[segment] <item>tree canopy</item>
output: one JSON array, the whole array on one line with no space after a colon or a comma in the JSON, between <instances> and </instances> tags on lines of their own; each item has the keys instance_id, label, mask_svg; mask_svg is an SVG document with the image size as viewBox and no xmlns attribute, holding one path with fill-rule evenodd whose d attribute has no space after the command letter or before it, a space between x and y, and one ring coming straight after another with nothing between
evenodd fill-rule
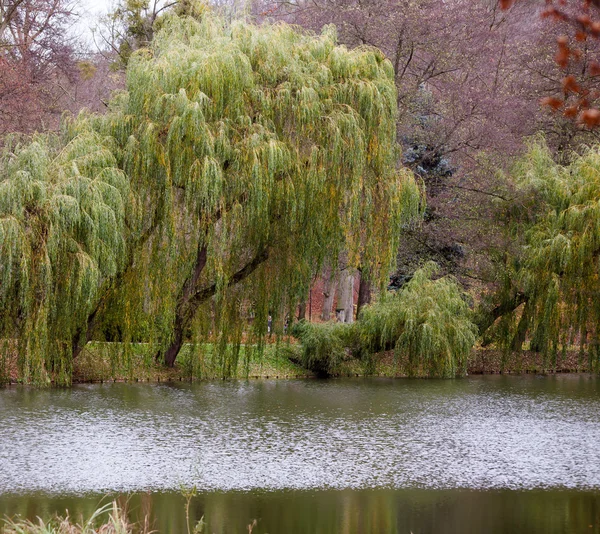
<instances>
[{"instance_id":1,"label":"tree canopy","mask_svg":"<svg viewBox=\"0 0 600 534\"><path fill-rule=\"evenodd\" d=\"M590 148L566 166L556 163L544 142L537 139L515 169L515 179L524 203L513 207L513 220L517 221L512 230L515 237L522 236L522 243L509 258L505 300L512 302L496 325L501 340L514 350L520 350L527 336L532 349L542 352L549 358L556 358L558 353L577 343L582 351L587 347L590 360L590 368L597 366L600 313L596 296L600 290L598 278L598 263L600 256L599 204L600 194L600 151L598 147Z\"/></svg>"},{"instance_id":2,"label":"tree canopy","mask_svg":"<svg viewBox=\"0 0 600 534\"><path fill-rule=\"evenodd\" d=\"M168 16L150 46L133 54L128 64L126 89L112 99L106 115L83 114L66 122L61 135L7 146L1 165L0 238L2 287L1 337L15 339L28 380L46 381L48 371L60 370L60 380L68 383L71 360L86 342L101 335L103 321L117 313L128 340L143 321L147 340L153 341L171 366L185 338L208 335L224 343L241 341L241 318L253 315L256 339L265 334L267 314L280 314L296 305L325 259L346 251L351 262L371 265L371 279L384 282L396 252L402 226L421 211L421 191L410 173L399 166L395 127L397 110L393 68L380 51L372 48L349 50L336 44L335 32L329 26L318 36L287 25L254 25L206 16L201 21Z\"/></svg>"}]
</instances>

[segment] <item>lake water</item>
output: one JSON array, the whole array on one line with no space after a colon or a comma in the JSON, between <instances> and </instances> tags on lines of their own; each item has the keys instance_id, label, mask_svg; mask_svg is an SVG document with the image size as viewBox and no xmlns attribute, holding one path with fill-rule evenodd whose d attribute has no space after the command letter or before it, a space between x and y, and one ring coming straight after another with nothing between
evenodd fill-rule
<instances>
[{"instance_id":1,"label":"lake water","mask_svg":"<svg viewBox=\"0 0 600 534\"><path fill-rule=\"evenodd\" d=\"M39 390L13 386L0 390L0 514L36 517L69 510L72 516L87 515L101 502L115 495L129 495L129 507L134 518L149 515L159 532L185 532L183 488L198 488L190 509L193 518L206 517L209 532L248 532L246 525L256 518L254 533L378 532L449 533L487 532L600 533L600 378L588 375L526 376L480 376L457 380L404 380L370 379L209 382L205 383L80 385L67 390Z\"/></svg>"}]
</instances>

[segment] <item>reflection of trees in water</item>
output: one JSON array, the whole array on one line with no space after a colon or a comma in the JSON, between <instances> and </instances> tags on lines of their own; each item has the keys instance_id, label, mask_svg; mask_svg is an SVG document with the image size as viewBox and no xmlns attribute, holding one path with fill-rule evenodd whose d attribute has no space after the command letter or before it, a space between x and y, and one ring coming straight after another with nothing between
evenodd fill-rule
<instances>
[{"instance_id":1,"label":"reflection of trees in water","mask_svg":"<svg viewBox=\"0 0 600 534\"><path fill-rule=\"evenodd\" d=\"M299 492L214 493L202 494L192 500L190 507L190 519L193 524L203 516L207 523L207 532L240 533L247 532L247 525L256 519L258 523L253 533L281 532L293 534L311 532L353 534L359 532L405 533L432 532L443 534L456 534L466 532L527 532L533 534L562 534L566 532L600 532L600 496L592 491L585 492L553 490L535 491L405 490L358 490ZM186 532L185 517L185 500L180 493L143 493L119 497L119 503L126 507L131 521L138 522L149 516L149 525L162 534ZM38 515L44 517L68 508L71 518L88 517L95 511L102 496L88 497L57 498L38 496L2 498L0 512L31 517Z\"/></svg>"}]
</instances>

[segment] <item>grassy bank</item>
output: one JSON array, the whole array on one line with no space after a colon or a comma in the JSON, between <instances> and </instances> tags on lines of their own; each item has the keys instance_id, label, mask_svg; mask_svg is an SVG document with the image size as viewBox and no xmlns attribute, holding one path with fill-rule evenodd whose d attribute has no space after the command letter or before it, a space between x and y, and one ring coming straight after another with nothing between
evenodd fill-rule
<instances>
[{"instance_id":1,"label":"grassy bank","mask_svg":"<svg viewBox=\"0 0 600 534\"><path fill-rule=\"evenodd\" d=\"M530 373L541 374L591 372L587 355L582 356L578 351L573 350L557 356L556 360L544 358L542 354L530 351L507 353L500 350L476 348L472 350L468 363L468 374L526 374ZM408 375L406 359L396 357L393 350L375 355L370 368L368 364L353 359L342 362L340 376L360 376L371 373L376 376L395 377L404 377Z\"/></svg>"},{"instance_id":2,"label":"grassy bank","mask_svg":"<svg viewBox=\"0 0 600 534\"><path fill-rule=\"evenodd\" d=\"M73 383L120 381L149 382L207 380L227 378L235 379L288 378L313 377L313 373L293 361L299 358L300 351L298 346L287 342L267 344L262 352L253 346L243 346L236 358L231 352L222 358L212 344L192 345L184 345L174 368L167 368L154 360L155 349L149 344L131 344L127 346L120 343L90 342L73 363ZM21 383L16 352L5 351L0 357L0 382Z\"/></svg>"},{"instance_id":3,"label":"grassy bank","mask_svg":"<svg viewBox=\"0 0 600 534\"><path fill-rule=\"evenodd\" d=\"M555 358L547 357L538 352L526 351L507 353L499 350L489 349L477 349L472 351L469 363L469 374L512 373L516 374L527 373L559 373L594 372L587 354L582 354L577 350L568 350L563 353L559 352Z\"/></svg>"},{"instance_id":4,"label":"grassy bank","mask_svg":"<svg viewBox=\"0 0 600 534\"><path fill-rule=\"evenodd\" d=\"M226 378L237 379L278 378L292 378L312 376L312 373L292 361L299 353L298 346L284 342L277 344L267 344L261 353L253 346L243 346L237 357L229 352L233 349L228 346L226 357L221 357L213 344L185 345L177 359L175 367L170 369L154 361L154 352L151 346L144 344L132 345L125 354L122 345L114 343L99 343L89 344L75 363L73 371L74 382L96 382L116 380L149 381L210 380Z\"/></svg>"},{"instance_id":5,"label":"grassy bank","mask_svg":"<svg viewBox=\"0 0 600 534\"><path fill-rule=\"evenodd\" d=\"M314 373L299 364L302 352L300 346L292 341L266 344L263 352L259 353L255 347L242 347L235 366L231 364L236 360L230 356L226 358L219 357L213 344L185 345L174 368L170 369L154 362L152 346L145 344L133 344L125 351L123 344L93 342L88 344L75 362L73 368L73 383L121 381L150 382L212 380L225 378L238 379L278 379L315 377ZM528 351L506 354L499 350L474 349L469 359L468 373L472 374L589 372L589 362L576 351L569 351L558 356L556 361L545 360L541 354ZM393 350L377 354L369 361L362 361L348 357L340 362L334 376L347 377L369 376L398 377L407 376L407 362L395 356ZM8 354L4 361L4 382L19 383L19 377L16 356Z\"/></svg>"}]
</instances>

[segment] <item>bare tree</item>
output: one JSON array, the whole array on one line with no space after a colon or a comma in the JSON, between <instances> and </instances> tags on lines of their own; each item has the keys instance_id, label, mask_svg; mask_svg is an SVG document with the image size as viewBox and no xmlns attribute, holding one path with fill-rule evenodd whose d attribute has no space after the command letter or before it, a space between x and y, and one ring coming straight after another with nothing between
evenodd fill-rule
<instances>
[{"instance_id":1,"label":"bare tree","mask_svg":"<svg viewBox=\"0 0 600 534\"><path fill-rule=\"evenodd\" d=\"M60 102L68 91L65 86L75 81L78 73L73 38L69 38L67 29L74 19L76 4L70 0L0 0L0 110L0 133L11 131L28 131L55 127L63 107Z\"/></svg>"}]
</instances>

